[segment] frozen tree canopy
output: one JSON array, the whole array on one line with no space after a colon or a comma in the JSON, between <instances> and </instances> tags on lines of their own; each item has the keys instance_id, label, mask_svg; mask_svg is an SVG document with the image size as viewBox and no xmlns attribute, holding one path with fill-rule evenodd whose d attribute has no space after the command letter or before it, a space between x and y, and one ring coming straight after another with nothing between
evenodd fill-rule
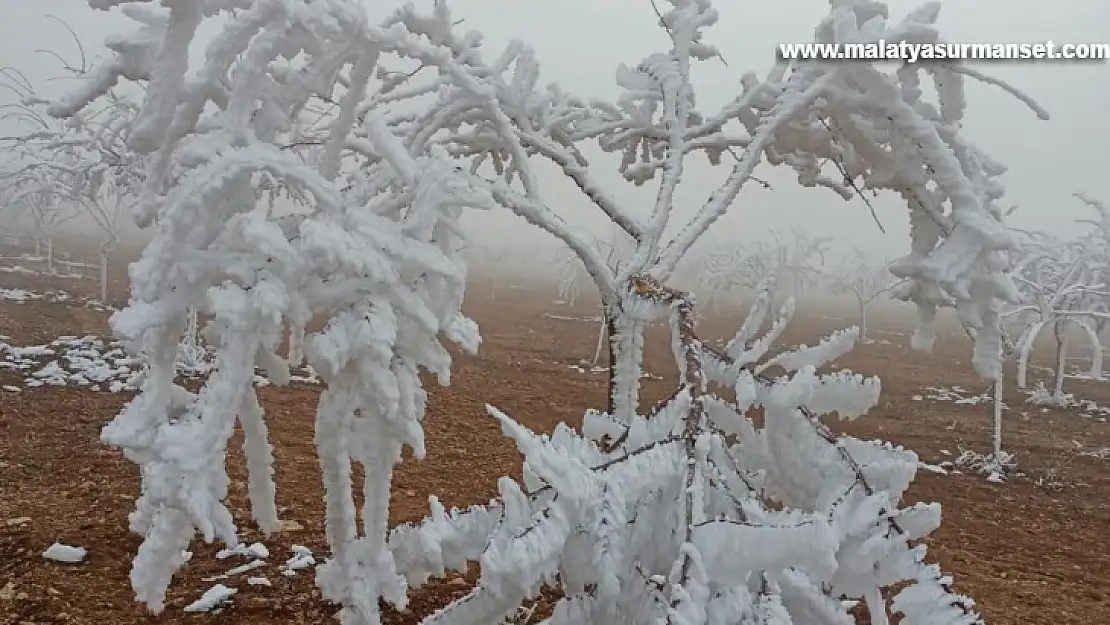
<instances>
[{"instance_id":1,"label":"frozen tree canopy","mask_svg":"<svg viewBox=\"0 0 1110 625\"><path fill-rule=\"evenodd\" d=\"M265 532L279 527L264 416L251 382L256 364L280 384L290 364L277 353L288 330L326 386L316 413L316 440L325 483L330 560L317 573L325 597L342 604L345 625L379 623L379 598L403 607L408 585L475 559L484 567L477 589L424 622L486 625L509 613L542 582L557 583L566 595L550 623L852 623L839 596L864 598L876 625L900 611L905 625L954 625L978 622L968 600L948 592L948 582L911 542L933 530L940 514L936 506L896 507L916 468L916 456L901 449L835 437L818 419L823 415L859 416L878 399L879 382L848 374L818 375L816 368L851 349L854 331L767 359L794 307L791 299L762 336L770 305L765 295L723 353L706 349L693 329L693 297L665 286L679 261L732 204L761 161L793 168L802 185L827 187L848 200L862 189L895 191L906 200L913 227L912 251L891 269L910 285L899 295L918 303L926 337L937 306L952 301L977 337L975 365L987 378L998 374L998 300L1017 300L1002 253L1017 246L996 205L1003 168L960 135L965 77L988 79L958 63L905 66L890 74L868 63L779 62L765 77L744 74L738 95L718 111L699 110L690 82L692 67L719 54L705 37L718 16L709 0L671 0L659 16L673 47L615 72L623 94L613 103L584 99L539 82L539 63L521 41L486 55L480 33L462 30L443 1L424 14L408 3L374 25L358 0L178 0L158 6L136 0L89 0L98 10L118 7L138 24L134 33L107 41L114 54L49 111L60 118L80 115L124 80L142 84L145 98L129 125L126 145L146 162L136 211L139 224L157 226L155 238L131 269L132 299L112 325L149 363L140 393L102 433L142 468L143 486L130 526L145 537L131 572L137 597L156 612L194 534L236 544L236 527L227 506L226 446L237 420L244 430L252 516ZM391 470L404 444L423 456L421 367L449 382L450 357L443 339L473 351L479 342L475 324L459 313L466 278L458 220L462 209L504 207L556 237L578 256L602 297L611 349L610 408L587 416L584 439L565 428L548 438L536 436L494 411L527 457L525 485L502 480L500 503L463 514L434 504L430 519L386 534ZM880 1L834 0L815 33L820 42L937 41L935 2L893 21ZM534 170L533 158L551 160L632 242L616 260L581 228L560 216ZM639 408L644 323L667 318L682 382L672 398L652 414ZM192 310L212 319L205 332L217 363L195 395L173 383L173 359ZM632 185L658 179L658 198L645 211L626 205L600 185L578 146L588 142L621 156L620 173ZM716 165L729 153L727 175L684 224L673 221L686 158L703 155ZM205 21L218 27L198 67L189 67L189 49ZM361 528L354 509L352 459L367 468ZM278 217L262 198L290 197L299 211ZM710 395L709 382L737 391L736 405ZM922 99L925 78L937 85L938 103ZM883 588L910 581L889 606ZM757 427L750 411L760 408L766 419ZM304 334L315 319L324 329Z\"/></svg>"}]
</instances>

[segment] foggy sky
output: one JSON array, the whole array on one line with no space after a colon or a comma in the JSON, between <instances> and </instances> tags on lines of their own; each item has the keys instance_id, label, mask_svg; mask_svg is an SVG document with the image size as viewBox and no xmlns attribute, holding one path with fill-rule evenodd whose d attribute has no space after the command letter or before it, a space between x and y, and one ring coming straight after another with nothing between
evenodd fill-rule
<instances>
[{"instance_id":1,"label":"foggy sky","mask_svg":"<svg viewBox=\"0 0 1110 625\"><path fill-rule=\"evenodd\" d=\"M1019 205L1009 224L1058 234L1074 234L1080 230L1072 221L1090 214L1071 194L1080 190L1110 203L1105 147L1110 141L1110 117L1104 110L1110 99L1110 65L1104 62L1047 63L995 63L975 66L1020 87L1049 111L1053 119L1044 123L1020 103L995 88L970 82L964 134L1009 168L1003 206ZM488 59L515 37L533 46L542 65L541 83L555 82L578 95L615 99L618 93L614 78L617 63L633 65L649 53L666 49L667 42L648 0L449 0L449 5L466 27L485 32ZM908 252L908 221L903 203L889 194L874 202L888 234L881 234L860 199L847 203L825 189L801 189L788 170L763 165L756 173L775 187L772 192L747 184L725 221L712 231L712 244L765 238L769 229L803 228L809 232L846 238L879 257L892 258ZM699 64L695 78L699 107L710 111L735 96L743 71L765 72L772 66L777 43L811 41L813 28L829 7L823 0L717 0L721 22L707 32L707 40L719 46L728 66L715 61ZM1051 40L1058 44L1110 42L1110 0L947 0L938 23L943 37L952 42L1024 43ZM0 0L0 65L15 66L28 75L44 96L57 96L67 81L47 81L62 74L57 60L33 50L49 47L76 63L75 47L63 27L43 17L47 12L66 20L80 36L90 56L101 53L105 36L132 30L130 21L117 14L93 11L84 0ZM471 216L469 224L481 243L518 252L551 245L549 236L505 213ZM602 237L609 226L576 190L548 168L540 172L550 205ZM695 155L679 198L685 213L696 208L726 171L715 170ZM654 197L654 183L634 190L617 176L613 159L593 161L593 168L617 197L634 203L646 214ZM373 18L384 14L400 0L366 0ZM893 20L920 3L912 0L891 0ZM0 93L0 103L13 101L10 94ZM199 46L192 51L197 60L204 54Z\"/></svg>"}]
</instances>

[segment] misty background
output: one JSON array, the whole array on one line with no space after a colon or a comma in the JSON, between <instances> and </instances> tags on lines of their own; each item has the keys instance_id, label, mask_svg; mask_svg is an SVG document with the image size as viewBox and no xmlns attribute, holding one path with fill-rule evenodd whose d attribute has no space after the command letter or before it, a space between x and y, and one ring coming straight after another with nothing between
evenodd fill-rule
<instances>
[{"instance_id":1,"label":"misty background","mask_svg":"<svg viewBox=\"0 0 1110 625\"><path fill-rule=\"evenodd\" d=\"M1002 206L1018 205L1008 224L1067 237L1080 231L1074 220L1089 216L1090 209L1071 196L1076 190L1110 202L1104 147L1110 140L1110 117L1104 111L1110 96L1110 64L1104 61L984 63L975 66L1014 85L1036 99L1053 117L1041 122L1027 107L998 89L969 80L964 134L1009 168ZM636 65L645 56L669 47L649 0L449 0L448 4L463 26L486 34L486 58L492 58L513 38L533 46L542 68L540 85L555 82L577 95L615 100L619 92L614 80L617 64ZM871 200L887 234L880 232L861 198L847 202L828 190L800 188L791 169L763 164L756 172L773 190L749 182L724 219L699 243L695 256L723 245L768 240L770 232L799 228L812 235L831 236L855 244L878 262L899 257L909 251L908 215L902 199L887 193ZM105 55L104 39L134 30L133 23L116 11L93 11L84 0L0 0L0 64L22 70L43 97L56 97L72 85L56 57L35 50L50 49L76 65L79 53L66 28L45 16L54 15L73 27L90 59ZM813 28L829 9L823 0L786 0L758 3L722 0L717 3L721 21L707 32L707 40L720 48L724 61L701 62L694 73L699 109L710 111L734 98L744 72L766 73L774 63L778 43L811 41ZM1110 3L1105 0L947 0L937 26L947 41L966 43L1095 43L1110 42ZM552 237L505 211L473 212L465 220L477 247L521 270L549 268L558 246ZM545 163L537 163L547 202L570 221L600 238L609 239L614 229L576 187ZM698 208L731 167L727 154L716 169L701 156L690 157L674 220L680 222ZM616 168L619 157L588 150L593 174L619 199L646 215L655 199L655 181L637 189L621 179ZM399 2L364 0L372 19L386 16ZM890 0L894 21L921 3L913 0ZM0 91L0 105L15 102L15 94ZM20 128L4 122L0 134L16 134ZM194 64L203 60L203 46L193 46ZM88 224L74 222L70 225L88 234ZM417 0L417 6L431 6L431 0ZM133 227L129 238L142 237Z\"/></svg>"}]
</instances>

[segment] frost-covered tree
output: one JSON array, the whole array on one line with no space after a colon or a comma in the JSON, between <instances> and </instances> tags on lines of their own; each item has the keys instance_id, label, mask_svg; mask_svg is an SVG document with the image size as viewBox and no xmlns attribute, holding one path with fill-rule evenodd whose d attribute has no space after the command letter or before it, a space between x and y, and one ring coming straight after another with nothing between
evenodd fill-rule
<instances>
[{"instance_id":1,"label":"frost-covered tree","mask_svg":"<svg viewBox=\"0 0 1110 625\"><path fill-rule=\"evenodd\" d=\"M1100 284L1110 285L1110 207L1101 201L1081 192L1077 192L1073 195L1096 213L1094 218L1077 220L1080 223L1089 226L1090 230L1084 238L1085 243L1090 246L1091 258L1095 261L1091 269ZM1102 298L1091 302L1092 307L1101 314L1093 318L1096 330L1100 337L1110 326L1110 307L1110 298Z\"/></svg>"},{"instance_id":2,"label":"frost-covered tree","mask_svg":"<svg viewBox=\"0 0 1110 625\"><path fill-rule=\"evenodd\" d=\"M475 325L459 313L466 273L459 259L459 211L466 206L490 206L491 199L445 152L390 126L366 88L383 54L419 60L431 47L417 33L436 39L438 16L404 25L412 10L398 11L393 26L371 27L356 2L186 2L163 8L123 2L124 13L139 23L137 33L108 41L116 55L88 72L78 88L50 106L51 115L72 117L103 100L121 78L144 84L146 100L128 128L127 145L148 161L136 212L141 225L156 225L155 237L131 268L132 298L111 324L148 363L138 396L103 430L103 441L119 447L142 468L142 493L130 518L131 529L144 537L130 576L137 598L157 613L163 609L166 588L194 534L236 545L236 526L227 505L226 448L237 420L244 430L252 517L265 533L279 529L266 424L252 382L256 364L277 384L288 379L288 363L276 354L287 327L302 328L313 318L326 320L325 327L304 337L306 358L327 385L316 411L316 439L326 487L327 539L334 555L317 573L325 597L345 605L343 623L377 623L379 596L403 605L406 591L385 544L391 469L404 443L423 456L422 418L426 399L417 370L423 367L448 382L451 357L441 342L445 337L472 351L479 343ZM174 358L193 309L212 319L204 333L217 363L197 394L174 384ZM287 147L302 140L301 113L310 100L338 98L338 113L311 129L323 148L310 159ZM208 46L205 63L187 78L189 45L199 23L219 19L219 32ZM259 188L282 191L299 203L299 212L280 218L258 200ZM352 460L365 468L362 528L354 508ZM362 159L354 167L345 156L353 152Z\"/></svg>"},{"instance_id":3,"label":"frost-covered tree","mask_svg":"<svg viewBox=\"0 0 1110 625\"><path fill-rule=\"evenodd\" d=\"M55 274L54 241L61 226L80 215L79 204L60 192L52 172L41 168L31 167L24 163L14 163L12 168L0 174L0 183L5 186L7 204L17 222L30 223L34 248L33 252L36 258L45 258L47 273Z\"/></svg>"},{"instance_id":4,"label":"frost-covered tree","mask_svg":"<svg viewBox=\"0 0 1110 625\"><path fill-rule=\"evenodd\" d=\"M713 314L720 313L722 302L732 301L739 290L755 291L769 279L773 277L781 257L777 248L761 241L750 245L738 244L719 247L706 255L697 278L697 287L704 305L708 305Z\"/></svg>"},{"instance_id":5,"label":"frost-covered tree","mask_svg":"<svg viewBox=\"0 0 1110 625\"><path fill-rule=\"evenodd\" d=\"M560 299L570 305L574 305L581 293L582 288L591 283L590 277L579 255L570 247L563 245L556 252L556 266L559 272L559 282L558 289ZM594 245L603 252L606 266L615 272L622 262L630 257L632 248L626 235L620 229L615 229L608 240L596 239ZM607 335L608 324L606 323L603 309L594 354L589 366L596 369L599 365L602 351Z\"/></svg>"},{"instance_id":6,"label":"frost-covered tree","mask_svg":"<svg viewBox=\"0 0 1110 625\"><path fill-rule=\"evenodd\" d=\"M436 131L451 152L470 157L475 171L488 176L495 200L558 238L577 253L597 287L606 315L615 370L611 411L630 419L638 397L640 325L622 312L619 295L630 276L644 273L665 282L701 235L728 210L761 161L792 166L803 185L828 186L851 198L851 188L892 189L906 198L913 223L913 251L891 268L912 287L902 294L917 303L927 332L940 296L950 292L967 324L980 328L974 360L979 371L992 379L998 375L999 352L998 301L1018 297L1005 272L1004 250L1016 248L1016 239L1001 225L1001 211L994 203L1003 190L997 179L1004 169L958 133L964 109L963 82L967 76L1006 86L956 62L923 67L908 65L890 73L868 63L833 64L787 61L777 64L765 78L745 74L741 93L717 112L697 109L690 77L697 62L716 58L717 50L705 40L705 31L718 17L708 1L674 3L659 20L671 37L672 49L650 55L634 67L621 65L616 74L623 93L615 104L582 100L553 86L537 91L539 69L531 50L516 41L493 62L483 63L473 51L462 66L448 58L424 59L425 66L440 69L421 93L436 92L437 108L412 122L411 132L430 139ZM816 32L819 41L936 41L937 4L929 4L898 22L889 22L883 3L836 1ZM552 161L634 244L634 252L613 272L590 236L553 210L530 159L534 155ZM621 202L598 181L578 144L594 140L604 150L622 155L619 172L632 184L643 184L660 174L656 202L645 212ZM737 155L723 182L681 223L676 217L675 194L688 159L704 154L715 165L725 153ZM939 85L939 103L925 102L920 82L924 74ZM834 163L849 178L840 183L822 173L825 163ZM445 29L439 41L458 49L468 40Z\"/></svg>"},{"instance_id":7,"label":"frost-covered tree","mask_svg":"<svg viewBox=\"0 0 1110 625\"><path fill-rule=\"evenodd\" d=\"M496 300L498 291L506 268L502 261L506 259L507 253L506 248L469 242L464 248L464 259L469 267L481 274L482 278L489 281L489 299Z\"/></svg>"},{"instance_id":8,"label":"frost-covered tree","mask_svg":"<svg viewBox=\"0 0 1110 625\"><path fill-rule=\"evenodd\" d=\"M589 284L589 277L577 255L571 248L563 246L555 251L554 263L558 272L558 296L560 300L568 305L573 306L577 302L584 284Z\"/></svg>"},{"instance_id":9,"label":"frost-covered tree","mask_svg":"<svg viewBox=\"0 0 1110 625\"><path fill-rule=\"evenodd\" d=\"M698 286L705 299L715 313L719 312L719 304L733 297L738 290L757 291L768 280L774 278L774 284L787 284L784 290L787 296L798 297L804 291L816 286L824 275L822 269L831 238L823 237L811 237L800 230L792 229L787 236L771 231L771 242L763 241L749 245L735 244L721 247L707 255L698 278Z\"/></svg>"},{"instance_id":10,"label":"frost-covered tree","mask_svg":"<svg viewBox=\"0 0 1110 625\"><path fill-rule=\"evenodd\" d=\"M584 287L592 282L579 256L574 249L566 245L562 245L555 252L555 262L559 277L559 297L572 306ZM631 255L633 248L626 234L618 228L614 228L607 238L597 237L592 239L592 246L602 253L606 265L615 271L621 262Z\"/></svg>"},{"instance_id":11,"label":"frost-covered tree","mask_svg":"<svg viewBox=\"0 0 1110 625\"><path fill-rule=\"evenodd\" d=\"M688 624L777 623L847 624L856 622L842 598L864 599L873 624L888 624L891 613L901 613L904 624L982 623L969 599L953 593L937 567L924 562L925 546L913 544L939 525L937 504L899 508L898 501L918 469L917 455L900 447L835 435L820 419L834 411L847 420L863 414L879 400L879 381L846 371L819 376L815 369L851 350L857 335L855 328L835 333L815 346L767 355L793 314L792 298L764 333L772 297L763 290L737 335L720 352L708 348L695 332L692 297L637 275L623 303L644 323L661 316L669 321L680 382L675 392L655 409L626 423L600 411L587 412L581 434L563 424L551 435L536 435L493 407L489 409L526 457L523 484L501 478L499 503L447 511L433 496L431 516L422 523L398 526L389 537L395 560L412 584L475 560L482 565L477 587L423 623L496 623L546 584L556 585L563 594L547 624L667 623ZM712 391L719 386L735 390L736 402L730 404ZM894 594L887 588L910 582ZM787 372L773 379L768 370Z\"/></svg>"},{"instance_id":12,"label":"frost-covered tree","mask_svg":"<svg viewBox=\"0 0 1110 625\"><path fill-rule=\"evenodd\" d=\"M779 256L775 273L787 282L789 295L797 299L803 292L819 285L828 277L824 269L833 237L813 237L800 230L793 229L788 236L782 236L772 230L771 235L776 244Z\"/></svg>"},{"instance_id":13,"label":"frost-covered tree","mask_svg":"<svg viewBox=\"0 0 1110 625\"><path fill-rule=\"evenodd\" d=\"M985 454L968 449L955 459L954 464L963 469L977 472L985 476L988 482L1003 483L1008 475L1018 467L1013 454L1003 449L1003 418L1005 406L1003 391L1005 383L1005 375L1000 375L998 379L993 380L990 388L992 413L992 448L990 453ZM1002 359L1003 363L1011 361L1018 355L1018 345L1003 332ZM974 340L974 329L964 327L965 331Z\"/></svg>"},{"instance_id":14,"label":"frost-covered tree","mask_svg":"<svg viewBox=\"0 0 1110 625\"><path fill-rule=\"evenodd\" d=\"M377 623L380 598L404 606L406 583L470 556L483 560L483 584L425 622L487 624L514 609L539 579L559 570L563 622L734 622L747 615L785 624L790 605L809 622L849 623L838 595L865 597L878 625L888 610L880 589L903 580L917 581L890 606L910 625L970 623L966 601L947 592L945 579L908 543L936 525L936 508L893 508L917 466L912 453L839 443L815 420L822 411L856 415L874 401L878 385L853 378L817 378L812 367L850 344L850 334L774 362L795 375L779 383L744 368L764 355L782 326L748 345L749 323L723 355L711 355L693 333L693 301L664 284L697 240L725 213L761 161L793 167L803 185L897 191L907 200L914 228L912 253L894 266L928 322L938 296L947 293L978 332L975 365L988 378L998 374L998 299L1013 296L1000 256L1016 242L1000 224L998 166L960 135L964 77L984 78L957 62L904 67L891 74L872 64L783 61L762 78L746 73L739 94L719 111L699 111L690 81L694 64L718 56L704 34L718 17L709 0L672 0L659 17L672 47L616 72L623 93L616 103L588 101L551 86L538 90L539 67L531 50L518 41L485 59L479 33L462 32L443 1L424 15L408 4L374 25L356 0L180 0L159 9L137 1L89 0L93 7L120 6L141 25L133 36L112 39L115 58L89 72L81 88L51 107L52 115L72 116L121 79L144 82L146 99L128 134L128 146L149 159L137 213L141 223L157 223L158 234L134 268L132 302L113 322L151 361L142 392L103 433L143 467L143 492L131 525L146 536L132 571L138 597L156 609L194 531L231 542L236 539L226 497L225 448L236 417L245 425L253 516L264 530L277 526L264 421L250 382L256 361L278 379L287 365L274 352L287 326L303 328L313 316L330 320L326 328L305 338L307 358L327 384L317 412L317 442L327 490L327 537L334 556L317 574L325 597L343 603L346 625ZM659 458L605 487L579 455L593 448L541 443L507 425L527 449L531 474L548 483L537 500L504 482L504 504L455 525L440 507L414 540L386 539L390 470L404 442L422 455L420 365L447 379L449 360L441 335L475 347L474 327L458 313L464 275L458 259L457 214L464 205L505 207L574 249L599 291L611 340L611 407L592 419L617 427L611 455L658 438ZM935 3L891 23L884 3L836 0L816 31L818 41L937 41ZM612 268L594 240L554 210L533 165L534 157L552 161L633 243L633 251ZM663 414L649 420L638 399L644 324L665 311L672 325L684 383ZM215 318L207 330L219 364L197 396L172 385L172 355L191 305ZM660 176L657 199L646 212L621 203L598 183L579 146L592 141L621 156L620 173L636 185ZM720 185L679 224L675 197L687 160L702 153L715 165L726 152L736 157ZM615 546L661 544L642 559L601 549L595 566L571 562L593 550L564 548L571 536L603 536ZM754 481L715 475L719 445L737 443L714 432L714 423L749 441L735 475ZM709 379L741 387L745 405L716 412L705 389ZM219 27L199 68L189 73L188 47L206 19ZM281 220L256 202L259 191L284 193L305 210ZM352 458L367 468L362 532L356 525L350 475ZM757 401L774 416L768 432L746 436L743 412ZM921 75L932 77L941 96L938 105L922 100ZM640 505L670 513L632 524ZM756 504L765 494L787 505L782 511ZM843 181L824 175L824 163L835 163ZM787 470L749 477L761 464ZM333 114L309 114L324 102Z\"/></svg>"},{"instance_id":15,"label":"frost-covered tree","mask_svg":"<svg viewBox=\"0 0 1110 625\"><path fill-rule=\"evenodd\" d=\"M1017 382L1018 388L1025 388L1030 353L1036 340L1043 330L1052 329L1056 344L1056 362L1052 391L1036 395L1037 402L1063 406L1066 400L1063 389L1070 340L1073 330L1078 330L1087 340L1091 356L1088 376L1098 380L1102 374L1102 347L1094 321L1104 315L1110 294L1110 287L1101 280L1110 275L1105 268L1110 259L1106 258L1104 249L1089 238L1077 241L1062 241L1043 235L1027 236L1022 256L1015 262L1014 276L1024 297L1022 304L1006 311L1005 315L1020 319L1023 329L1018 340Z\"/></svg>"},{"instance_id":16,"label":"frost-covered tree","mask_svg":"<svg viewBox=\"0 0 1110 625\"><path fill-rule=\"evenodd\" d=\"M37 232L49 221L50 226L83 216L101 231L98 249L100 301L107 302L108 272L110 258L128 221L143 174L143 160L126 146L126 137L136 105L110 91L98 104L60 123L49 118L43 109L49 102L36 95L30 84L19 80L22 75L14 72L5 75L12 90L22 96L22 101L11 106L23 131L19 135L7 138L18 157L10 171L3 176L13 182L48 187L44 192L49 199L30 197ZM84 67L70 68L70 75L81 76L87 71ZM41 206L56 204L45 213ZM66 207L63 213L58 204Z\"/></svg>"},{"instance_id":17,"label":"frost-covered tree","mask_svg":"<svg viewBox=\"0 0 1110 625\"><path fill-rule=\"evenodd\" d=\"M1077 241L1061 241L1038 232L1023 232L1026 242L1012 269L1024 302L1004 311L1002 317L1018 327L1016 341L1003 334L1003 362L1015 362L1018 388L1025 388L1030 355L1037 337L1048 327L1052 327L1057 346L1057 359L1052 392L1040 387L1034 391L1032 400L1040 405L1063 406L1068 402L1063 390L1069 331L1076 329L1086 338L1092 353L1090 375L1101 378L1102 360L1101 332L1110 315L1105 315L1110 305L1110 290L1106 287L1110 272L1110 214L1101 203L1078 192L1075 196L1098 212L1098 219L1080 221L1092 226L1092 231ZM956 460L956 464L985 474L990 482L1000 482L1017 467L1012 454L1003 450L1003 376L992 383L993 403L992 452L986 455L967 450Z\"/></svg>"},{"instance_id":18,"label":"frost-covered tree","mask_svg":"<svg viewBox=\"0 0 1110 625\"><path fill-rule=\"evenodd\" d=\"M834 292L851 296L857 302L859 313L860 340L867 343L867 309L870 304L884 294L889 292L897 286L898 282L891 274L887 265L878 266L863 254L859 249L855 247L854 252L835 274L830 285Z\"/></svg>"}]
</instances>

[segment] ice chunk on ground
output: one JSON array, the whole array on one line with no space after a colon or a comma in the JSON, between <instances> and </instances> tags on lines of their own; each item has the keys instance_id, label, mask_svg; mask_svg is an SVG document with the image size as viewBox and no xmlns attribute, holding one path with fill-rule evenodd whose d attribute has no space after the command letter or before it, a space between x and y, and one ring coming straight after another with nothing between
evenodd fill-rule
<instances>
[{"instance_id":1,"label":"ice chunk on ground","mask_svg":"<svg viewBox=\"0 0 1110 625\"><path fill-rule=\"evenodd\" d=\"M240 544L228 549L220 550L216 555L217 559L225 559L232 556L241 556L251 558L263 559L269 557L269 551L261 542L256 542L249 545Z\"/></svg>"},{"instance_id":2,"label":"ice chunk on ground","mask_svg":"<svg viewBox=\"0 0 1110 625\"><path fill-rule=\"evenodd\" d=\"M219 584L217 584L210 588L197 600L185 607L183 611L190 612L207 612L221 605L233 596L238 590Z\"/></svg>"},{"instance_id":3,"label":"ice chunk on ground","mask_svg":"<svg viewBox=\"0 0 1110 625\"><path fill-rule=\"evenodd\" d=\"M49 560L65 563L78 563L84 560L87 554L87 549L80 547L75 547L56 542L43 552L42 556Z\"/></svg>"}]
</instances>

